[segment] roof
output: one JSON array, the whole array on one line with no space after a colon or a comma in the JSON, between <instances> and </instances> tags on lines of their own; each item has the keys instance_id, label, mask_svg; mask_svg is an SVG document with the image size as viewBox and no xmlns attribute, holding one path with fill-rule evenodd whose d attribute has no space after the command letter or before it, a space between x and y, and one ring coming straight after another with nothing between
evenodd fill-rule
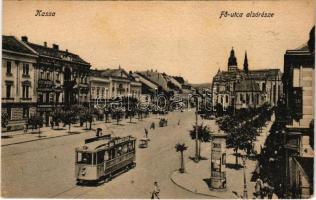
<instances>
[{"instance_id":1,"label":"roof","mask_svg":"<svg viewBox=\"0 0 316 200\"><path fill-rule=\"evenodd\" d=\"M153 82L162 87L163 90L168 91L169 91L168 84L167 86L167 81L161 73L147 70L148 71L138 72L138 73L150 80L152 82Z\"/></svg>"},{"instance_id":2,"label":"roof","mask_svg":"<svg viewBox=\"0 0 316 200\"><path fill-rule=\"evenodd\" d=\"M180 76L173 76L173 78L181 84L184 84L185 82L184 78Z\"/></svg>"},{"instance_id":3,"label":"roof","mask_svg":"<svg viewBox=\"0 0 316 200\"><path fill-rule=\"evenodd\" d=\"M313 164L314 166L314 158L312 157L295 157L296 160L303 170L306 175L308 179L312 184L313 181L313 173L314 169Z\"/></svg>"},{"instance_id":4,"label":"roof","mask_svg":"<svg viewBox=\"0 0 316 200\"><path fill-rule=\"evenodd\" d=\"M14 37L15 36L4 36L3 34L2 39L2 48L5 50L15 51L16 52L29 54L36 55L36 53L35 53L25 45Z\"/></svg>"},{"instance_id":5,"label":"roof","mask_svg":"<svg viewBox=\"0 0 316 200\"><path fill-rule=\"evenodd\" d=\"M253 79L257 80L274 79L272 80L277 79L278 75L281 73L280 69L274 68L276 69L263 69L253 70L249 70L248 74L241 70L235 71L218 71L216 75L214 76L213 81L218 82L216 81L224 82L233 81L239 79Z\"/></svg>"},{"instance_id":6,"label":"roof","mask_svg":"<svg viewBox=\"0 0 316 200\"><path fill-rule=\"evenodd\" d=\"M85 61L77 55L73 53L67 52L69 51L64 51L57 49L32 43L28 42L24 42L28 45L37 52L38 52L40 56L47 56L60 59L65 59L69 61L77 62L88 65L89 63Z\"/></svg>"},{"instance_id":7,"label":"roof","mask_svg":"<svg viewBox=\"0 0 316 200\"><path fill-rule=\"evenodd\" d=\"M254 81L250 80L243 80L236 84L236 86L235 91L238 92L260 92L260 87L259 89L258 83L257 85Z\"/></svg>"}]
</instances>

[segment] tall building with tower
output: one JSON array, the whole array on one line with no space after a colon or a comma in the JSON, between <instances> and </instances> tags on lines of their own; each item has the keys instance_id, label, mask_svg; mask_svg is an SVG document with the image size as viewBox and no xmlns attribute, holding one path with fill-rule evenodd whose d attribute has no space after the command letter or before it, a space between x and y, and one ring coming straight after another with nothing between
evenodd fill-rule
<instances>
[{"instance_id":1,"label":"tall building with tower","mask_svg":"<svg viewBox=\"0 0 316 200\"><path fill-rule=\"evenodd\" d=\"M281 96L283 92L282 79L282 74L280 69L270 69L254 70L250 70L248 61L247 52L245 52L244 62L243 65L243 69L238 68L237 60L234 49L232 47L228 61L227 71L222 71L218 70L217 74L213 77L212 86L212 104L214 108L217 106L221 106L224 110L229 108L239 109L243 108L258 107L266 103L270 104L272 106L276 106L278 101Z\"/></svg>"}]
</instances>

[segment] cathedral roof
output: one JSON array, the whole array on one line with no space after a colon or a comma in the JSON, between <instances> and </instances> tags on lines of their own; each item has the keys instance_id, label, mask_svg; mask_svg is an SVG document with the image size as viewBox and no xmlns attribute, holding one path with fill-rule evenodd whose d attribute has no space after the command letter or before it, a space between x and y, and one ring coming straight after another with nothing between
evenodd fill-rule
<instances>
[{"instance_id":1,"label":"cathedral roof","mask_svg":"<svg viewBox=\"0 0 316 200\"><path fill-rule=\"evenodd\" d=\"M238 92L260 92L260 88L259 88L258 84L255 83L255 81L249 80L243 80L236 84L236 86L235 91Z\"/></svg>"}]
</instances>

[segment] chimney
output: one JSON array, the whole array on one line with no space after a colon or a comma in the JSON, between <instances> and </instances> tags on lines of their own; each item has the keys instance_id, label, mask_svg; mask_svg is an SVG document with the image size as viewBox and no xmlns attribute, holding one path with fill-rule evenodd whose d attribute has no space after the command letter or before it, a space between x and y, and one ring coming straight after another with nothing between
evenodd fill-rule
<instances>
[{"instance_id":1,"label":"chimney","mask_svg":"<svg viewBox=\"0 0 316 200\"><path fill-rule=\"evenodd\" d=\"M26 36L22 36L21 39L22 41L27 43L28 41L28 37Z\"/></svg>"},{"instance_id":2,"label":"chimney","mask_svg":"<svg viewBox=\"0 0 316 200\"><path fill-rule=\"evenodd\" d=\"M57 44L53 44L53 49L58 50L59 50L59 46Z\"/></svg>"},{"instance_id":3,"label":"chimney","mask_svg":"<svg viewBox=\"0 0 316 200\"><path fill-rule=\"evenodd\" d=\"M47 42L45 40L44 45L46 48L47 46Z\"/></svg>"},{"instance_id":4,"label":"chimney","mask_svg":"<svg viewBox=\"0 0 316 200\"><path fill-rule=\"evenodd\" d=\"M66 49L67 54L68 53L68 49Z\"/></svg>"}]
</instances>

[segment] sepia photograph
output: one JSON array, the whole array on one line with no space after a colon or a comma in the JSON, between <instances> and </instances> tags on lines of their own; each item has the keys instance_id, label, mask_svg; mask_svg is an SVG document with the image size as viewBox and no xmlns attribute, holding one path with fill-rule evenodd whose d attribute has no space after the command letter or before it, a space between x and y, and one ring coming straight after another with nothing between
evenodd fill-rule
<instances>
[{"instance_id":1,"label":"sepia photograph","mask_svg":"<svg viewBox=\"0 0 316 200\"><path fill-rule=\"evenodd\" d=\"M161 1L94 1L2 0L1 91L1 198L85 199L313 199L314 172L315 16L315 0L273 0Z\"/></svg>"}]
</instances>

